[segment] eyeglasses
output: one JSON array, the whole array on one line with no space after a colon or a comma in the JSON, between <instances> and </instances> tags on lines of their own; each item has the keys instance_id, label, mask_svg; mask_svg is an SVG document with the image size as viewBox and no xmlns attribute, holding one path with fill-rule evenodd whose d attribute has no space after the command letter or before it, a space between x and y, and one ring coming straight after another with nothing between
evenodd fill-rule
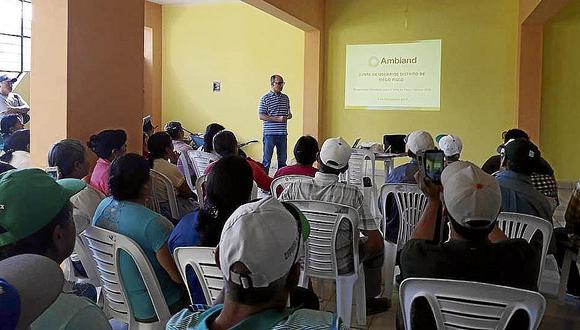
<instances>
[{"instance_id":1,"label":"eyeglasses","mask_svg":"<svg viewBox=\"0 0 580 330\"><path fill-rule=\"evenodd\" d=\"M275 81L274 84L279 85L285 85L285 82L281 81L282 82Z\"/></svg>"}]
</instances>

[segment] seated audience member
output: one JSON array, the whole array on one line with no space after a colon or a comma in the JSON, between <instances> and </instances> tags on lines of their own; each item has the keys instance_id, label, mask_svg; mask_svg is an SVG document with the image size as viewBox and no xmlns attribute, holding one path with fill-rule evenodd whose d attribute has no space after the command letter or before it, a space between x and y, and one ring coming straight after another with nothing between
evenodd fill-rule
<instances>
[{"instance_id":1,"label":"seated audience member","mask_svg":"<svg viewBox=\"0 0 580 330\"><path fill-rule=\"evenodd\" d=\"M374 298L380 293L381 275L383 260L383 238L378 228L377 221L371 214L369 207L366 203L361 191L354 185L339 182L339 174L344 173L347 169L352 150L348 143L341 138L332 138L325 141L319 153L318 158L320 168L313 179L291 183L282 193L280 199L285 201L298 200L312 200L330 202L350 206L357 210L359 215L359 229L367 238L353 244L359 244L359 256L364 263L367 310L368 315L382 312L388 309L390 302L384 298ZM342 223L339 228L336 246L337 261L340 274L352 273L354 260L351 254L352 232L348 223Z\"/></svg>"},{"instance_id":2,"label":"seated audience member","mask_svg":"<svg viewBox=\"0 0 580 330\"><path fill-rule=\"evenodd\" d=\"M447 165L459 160L460 159L460 155L462 151L463 145L461 140L458 136L454 135L445 135L438 140L439 149L444 152L445 157L445 161Z\"/></svg>"},{"instance_id":3,"label":"seated audience member","mask_svg":"<svg viewBox=\"0 0 580 330\"><path fill-rule=\"evenodd\" d=\"M12 133L16 131L24 128L21 118L19 114L9 114L5 116L0 120L0 150L3 146L5 141Z\"/></svg>"},{"instance_id":4,"label":"seated audience member","mask_svg":"<svg viewBox=\"0 0 580 330\"><path fill-rule=\"evenodd\" d=\"M390 173L386 179L386 183L391 184L399 183L414 184L416 183L414 175L416 174L419 169L419 165L417 161L417 154L429 150L435 149L433 138L428 132L419 130L411 133L406 137L406 145L408 156L412 159L409 163L401 165L396 168ZM397 206L395 201L393 198L389 197L386 202L386 210L383 212L388 212L389 215L386 227L385 239L396 244L398 238L399 222L399 216ZM382 208L383 204L378 206Z\"/></svg>"},{"instance_id":5,"label":"seated audience member","mask_svg":"<svg viewBox=\"0 0 580 330\"><path fill-rule=\"evenodd\" d=\"M185 132L180 122L170 122L165 125L165 131L170 135L172 142L174 151L179 155L185 155L186 162L188 163L184 165L188 167L189 172L192 176L193 182L196 180L195 173L193 166L188 157L187 152L194 149L188 144L184 138L185 136ZM180 172L185 175L184 166L179 157L177 161L177 166Z\"/></svg>"},{"instance_id":6,"label":"seated audience member","mask_svg":"<svg viewBox=\"0 0 580 330\"><path fill-rule=\"evenodd\" d=\"M406 139L406 146L408 155L412 160L408 163L404 164L397 167L390 172L386 180L386 183L409 183L413 184L416 183L414 175L419 169L417 161L417 154L428 150L434 149L435 147L432 136L427 132L418 130L409 134Z\"/></svg>"},{"instance_id":7,"label":"seated audience member","mask_svg":"<svg viewBox=\"0 0 580 330\"><path fill-rule=\"evenodd\" d=\"M557 182L552 168L546 160L540 156L530 175L530 180L533 186L550 200L554 207L559 206L558 189ZM493 156L488 159L482 168L486 173L493 174L501 169L501 151L507 142L513 139L523 139L530 140L526 132L518 129L512 129L503 133L504 143L498 147L498 155Z\"/></svg>"},{"instance_id":8,"label":"seated audience member","mask_svg":"<svg viewBox=\"0 0 580 330\"><path fill-rule=\"evenodd\" d=\"M90 180L90 185L92 186L105 195L109 196L109 170L111 162L126 153L126 146L127 136L124 130L105 130L96 135L92 135L86 145L97 155L98 159L93 170Z\"/></svg>"},{"instance_id":9,"label":"seated audience member","mask_svg":"<svg viewBox=\"0 0 580 330\"><path fill-rule=\"evenodd\" d=\"M192 198L194 196L183 175L174 164L177 160L177 156L173 149L171 137L165 132L158 132L150 136L148 142L148 148L150 152L149 159L149 163L152 169L157 171L166 176L170 181L176 193L178 208L180 217L194 210L196 206ZM174 222L180 219L172 219L169 203L167 199L167 191L164 184L158 183L154 192L159 199L161 211L162 214Z\"/></svg>"},{"instance_id":10,"label":"seated audience member","mask_svg":"<svg viewBox=\"0 0 580 330\"><path fill-rule=\"evenodd\" d=\"M57 263L44 256L32 254L21 254L0 261L0 329L4 330L21 329L28 329L32 323L48 308L55 302L63 288L64 280L62 271Z\"/></svg>"},{"instance_id":11,"label":"seated audience member","mask_svg":"<svg viewBox=\"0 0 580 330\"><path fill-rule=\"evenodd\" d=\"M303 175L313 177L318 170L312 166L316 160L316 157L319 151L318 142L313 136L303 136L298 139L294 148L294 154L297 164L280 168L276 173L274 178L286 175Z\"/></svg>"},{"instance_id":12,"label":"seated audience member","mask_svg":"<svg viewBox=\"0 0 580 330\"><path fill-rule=\"evenodd\" d=\"M60 264L69 257L73 249L76 237L71 205L69 199L83 189L85 185L84 181L73 179L60 180L57 182L41 169L24 169L6 172L0 176L0 199L6 207L0 213L0 227L2 231L0 235L0 260L23 254L36 254L45 256ZM86 298L80 297L75 294L70 283L65 283L61 293L57 299L32 325L31 329L110 329L110 326L102 310Z\"/></svg>"},{"instance_id":13,"label":"seated audience member","mask_svg":"<svg viewBox=\"0 0 580 330\"><path fill-rule=\"evenodd\" d=\"M238 156L227 156L217 161L212 171L208 176L205 188L206 192L203 209L195 211L184 216L176 226L169 237L168 245L171 253L179 247L197 246L212 247L217 246L224 225L228 217L240 206L249 201L253 185L253 177L251 168L243 158ZM200 285L192 271L188 269L186 273L193 303L205 303L205 299Z\"/></svg>"},{"instance_id":14,"label":"seated audience member","mask_svg":"<svg viewBox=\"0 0 580 330\"><path fill-rule=\"evenodd\" d=\"M145 133L143 133L143 139L142 152L142 156L146 159L150 158L149 157L149 152L147 147L148 139L148 135Z\"/></svg>"},{"instance_id":15,"label":"seated audience member","mask_svg":"<svg viewBox=\"0 0 580 330\"><path fill-rule=\"evenodd\" d=\"M527 214L537 216L546 220L551 223L554 209L546 197L533 187L530 181L530 176L536 164L540 158L540 152L536 146L528 140L522 138L508 141L503 147L502 152L502 169L495 176L500 186L502 197L502 211L507 212L513 212Z\"/></svg>"},{"instance_id":16,"label":"seated audience member","mask_svg":"<svg viewBox=\"0 0 580 330\"><path fill-rule=\"evenodd\" d=\"M223 130L214 136L213 144L214 150L220 157L224 157L232 155L239 155L238 143L234 134L230 131ZM253 178L259 188L265 191L270 191L270 186L273 179L266 174L262 165L248 157L244 157L252 169ZM205 174L209 174L212 170L214 162L206 168Z\"/></svg>"},{"instance_id":17,"label":"seated audience member","mask_svg":"<svg viewBox=\"0 0 580 330\"><path fill-rule=\"evenodd\" d=\"M202 308L197 304L176 314L167 324L167 330L180 329L303 329L309 328L324 329L346 329L340 319L335 314L303 308L287 308L286 304L290 291L297 287L300 271L300 259L302 242L307 236L307 225L303 223L296 211L272 197L241 206L227 219L216 253L216 263L220 268L224 278L225 300L223 304Z\"/></svg>"},{"instance_id":18,"label":"seated audience member","mask_svg":"<svg viewBox=\"0 0 580 330\"><path fill-rule=\"evenodd\" d=\"M565 252L569 249L571 249L577 253L580 246L580 182L577 182L574 187L569 203L567 206L565 214L565 220L566 224L565 228L554 228L554 235L556 242L557 252L555 256L559 266L562 269ZM567 292L577 297L580 297L580 276L576 262L572 262L567 285Z\"/></svg>"},{"instance_id":19,"label":"seated audience member","mask_svg":"<svg viewBox=\"0 0 580 330\"><path fill-rule=\"evenodd\" d=\"M541 243L534 239L530 245L525 239L508 239L496 225L497 217L500 211L502 195L498 183L489 175L473 164L460 160L449 165L442 173L442 184L445 213L449 221L450 239L443 243L435 243L438 212L441 207L440 186L435 185L418 173L417 180L428 199L428 204L411 238L404 246L401 252L401 274L403 278L419 277L474 281L537 291L537 279L542 248ZM413 320L412 329L435 329L434 320L428 304L423 297L413 303ZM520 325L513 324L512 329L525 329Z\"/></svg>"},{"instance_id":20,"label":"seated audience member","mask_svg":"<svg viewBox=\"0 0 580 330\"><path fill-rule=\"evenodd\" d=\"M88 176L90 166L85 148L80 141L72 139L64 139L52 146L48 155L48 165L58 167L59 179L65 179L69 178L80 179L84 179ZM90 225L96 210L99 204L105 196L99 191L88 184L86 187L70 199L73 206L73 220L74 220L77 234L81 233ZM73 252L71 259L76 274L86 278L87 275L83 268L77 255Z\"/></svg>"},{"instance_id":21,"label":"seated audience member","mask_svg":"<svg viewBox=\"0 0 580 330\"><path fill-rule=\"evenodd\" d=\"M206 130L204 136L204 144L199 150L209 153L217 154L214 150L213 143L213 139L216 134L221 131L225 129L222 125L216 123L212 123L206 127Z\"/></svg>"},{"instance_id":22,"label":"seated audience member","mask_svg":"<svg viewBox=\"0 0 580 330\"><path fill-rule=\"evenodd\" d=\"M181 286L182 281L177 268L168 249L167 242L173 226L169 221L161 215L152 211L145 206L150 195L150 168L146 160L140 155L129 153L117 159L111 164L110 173L110 190L112 196L104 199L97 208L92 225L124 235L135 241L144 252L156 275L167 303L173 313L183 308L185 296ZM156 316L144 283L133 259L122 250L119 257L120 276L123 280L129 302L137 320L146 322L155 320Z\"/></svg>"},{"instance_id":23,"label":"seated audience member","mask_svg":"<svg viewBox=\"0 0 580 330\"><path fill-rule=\"evenodd\" d=\"M0 161L8 163L15 168L22 169L30 167L30 130L26 129L23 129L16 131L6 139L3 150L4 150L4 154L0 157Z\"/></svg>"}]
</instances>

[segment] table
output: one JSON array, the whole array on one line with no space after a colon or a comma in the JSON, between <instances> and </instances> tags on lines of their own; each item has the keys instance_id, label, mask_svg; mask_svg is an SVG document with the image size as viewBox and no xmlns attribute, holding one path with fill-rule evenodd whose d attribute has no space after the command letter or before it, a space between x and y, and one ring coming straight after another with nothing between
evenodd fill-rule
<instances>
[{"instance_id":1,"label":"table","mask_svg":"<svg viewBox=\"0 0 580 330\"><path fill-rule=\"evenodd\" d=\"M402 157L406 157L408 153L375 153L375 160L378 161L384 161L385 179L387 178L389 174L394 168L394 158Z\"/></svg>"}]
</instances>

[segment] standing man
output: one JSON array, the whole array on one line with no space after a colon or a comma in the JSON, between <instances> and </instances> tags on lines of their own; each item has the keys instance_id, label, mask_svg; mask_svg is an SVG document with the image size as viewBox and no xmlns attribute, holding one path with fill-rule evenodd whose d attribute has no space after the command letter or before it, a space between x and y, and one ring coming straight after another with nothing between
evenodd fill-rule
<instances>
[{"instance_id":1,"label":"standing man","mask_svg":"<svg viewBox=\"0 0 580 330\"><path fill-rule=\"evenodd\" d=\"M292 119L292 114L290 110L290 102L288 96L282 93L283 88L285 83L283 79L280 75L274 75L270 77L271 91L261 98L259 108L259 119L263 121L263 166L268 174L273 153L275 146L277 153L278 169L286 166L287 152L287 120Z\"/></svg>"},{"instance_id":2,"label":"standing man","mask_svg":"<svg viewBox=\"0 0 580 330\"><path fill-rule=\"evenodd\" d=\"M28 122L30 118L28 114L30 108L26 102L16 93L12 93L13 89L13 85L17 78L11 78L6 75L0 75L0 118L8 114L18 114L22 116L23 122L24 124Z\"/></svg>"}]
</instances>

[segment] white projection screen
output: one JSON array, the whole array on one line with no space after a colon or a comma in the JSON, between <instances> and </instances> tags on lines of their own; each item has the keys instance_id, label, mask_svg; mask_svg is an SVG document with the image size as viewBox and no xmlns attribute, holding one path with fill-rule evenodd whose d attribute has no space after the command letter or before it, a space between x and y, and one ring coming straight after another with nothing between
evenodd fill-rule
<instances>
[{"instance_id":1,"label":"white projection screen","mask_svg":"<svg viewBox=\"0 0 580 330\"><path fill-rule=\"evenodd\" d=\"M440 106L441 50L441 40L426 40L406 43L351 45L346 45L345 109L390 110L417 110L438 111Z\"/></svg>"}]
</instances>

